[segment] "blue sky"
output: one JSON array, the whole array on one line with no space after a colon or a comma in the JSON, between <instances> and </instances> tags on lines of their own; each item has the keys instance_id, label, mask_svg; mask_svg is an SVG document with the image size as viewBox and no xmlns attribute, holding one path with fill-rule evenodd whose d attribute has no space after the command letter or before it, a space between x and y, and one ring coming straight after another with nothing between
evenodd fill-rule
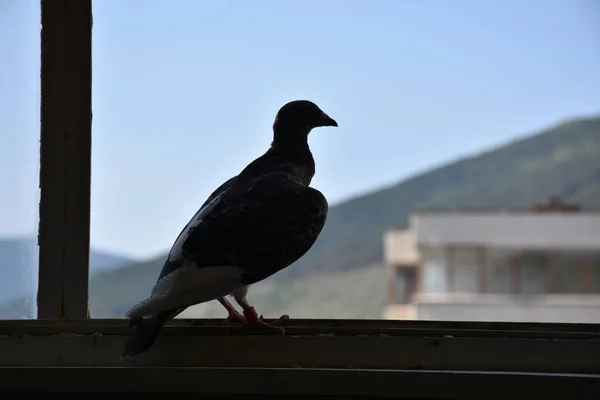
<instances>
[{"instance_id":1,"label":"blue sky","mask_svg":"<svg viewBox=\"0 0 600 400\"><path fill-rule=\"evenodd\" d=\"M316 129L309 139L318 165L314 183L333 203L387 185L428 168L541 129L567 118L600 113L600 3L593 0L446 0L401 0L211 1L103 0L94 2L92 246L140 257L152 256L168 249L179 231L213 189L265 151L271 139L271 125L277 109L287 101L301 98L313 100L339 122L339 128ZM39 118L39 0L1 0L0 9L0 236L33 234L37 227Z\"/></svg>"}]
</instances>

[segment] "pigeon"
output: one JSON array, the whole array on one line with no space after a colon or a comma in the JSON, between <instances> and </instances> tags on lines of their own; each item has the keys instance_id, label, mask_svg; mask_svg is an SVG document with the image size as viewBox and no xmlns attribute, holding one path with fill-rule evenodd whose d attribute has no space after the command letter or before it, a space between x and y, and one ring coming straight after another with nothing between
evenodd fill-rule
<instances>
[{"instance_id":1,"label":"pigeon","mask_svg":"<svg viewBox=\"0 0 600 400\"><path fill-rule=\"evenodd\" d=\"M328 202L321 192L309 186L315 173L315 163L308 144L308 136L314 127L338 127L336 122L310 100L296 100L286 104L277 112L273 125L273 139L267 151L249 164L237 175L226 181L212 193L179 234L168 255L161 272L148 298L136 304L126 313L132 332L125 345L120 359L131 359L146 352L151 348L165 323L190 306L218 299L228 312L227 321L236 321L244 324L238 328L267 334L271 333L286 334L281 325L288 317L284 316L271 323L266 323L247 299L248 290L251 285L269 277L300 259L313 245L324 227L328 211ZM242 309L242 314L226 299L230 295Z\"/></svg>"}]
</instances>

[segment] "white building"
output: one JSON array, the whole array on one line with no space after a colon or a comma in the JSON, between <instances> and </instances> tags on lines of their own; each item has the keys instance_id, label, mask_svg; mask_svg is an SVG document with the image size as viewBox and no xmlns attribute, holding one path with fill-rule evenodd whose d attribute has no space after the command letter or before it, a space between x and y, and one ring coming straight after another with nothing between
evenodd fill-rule
<instances>
[{"instance_id":1,"label":"white building","mask_svg":"<svg viewBox=\"0 0 600 400\"><path fill-rule=\"evenodd\" d=\"M475 212L458 211L454 212L420 212L411 216L408 230L391 230L384 234L384 256L390 272L389 303L384 312L384 317L390 319L550 322L589 322L600 323L600 213L576 212L497 211Z\"/></svg>"}]
</instances>

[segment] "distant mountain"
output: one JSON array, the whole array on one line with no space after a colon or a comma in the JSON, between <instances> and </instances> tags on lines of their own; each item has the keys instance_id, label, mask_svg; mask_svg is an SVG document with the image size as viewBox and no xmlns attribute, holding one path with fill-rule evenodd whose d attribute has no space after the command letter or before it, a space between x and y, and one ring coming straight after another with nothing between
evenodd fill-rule
<instances>
[{"instance_id":1,"label":"distant mountain","mask_svg":"<svg viewBox=\"0 0 600 400\"><path fill-rule=\"evenodd\" d=\"M35 293L37 285L38 261L38 251L37 240L33 238L0 238L0 306L16 301L22 305L19 310L0 312L0 319L23 317L35 310ZM91 274L110 271L135 261L131 258L91 249L90 254L90 270Z\"/></svg>"},{"instance_id":2,"label":"distant mountain","mask_svg":"<svg viewBox=\"0 0 600 400\"><path fill-rule=\"evenodd\" d=\"M584 209L597 209L600 201L600 117L574 120L511 143L428 171L386 188L361 196L331 207L327 223L318 241L303 259L250 291L250 300L255 298L267 309L266 314L288 313L290 309L296 310L294 315L317 315L332 318L359 312L353 309L373 298L372 307L382 302L382 293L385 289L385 275L377 267L367 268L382 262L382 233L390 227L406 227L409 214L419 209L438 208L528 208L533 204L558 195L567 200L580 203ZM131 305L147 296L166 257L164 255L142 263L136 263L94 276L91 280L90 300L93 317L121 317ZM197 308L212 313L224 314L212 305ZM373 315L374 309L365 308L361 315Z\"/></svg>"}]
</instances>

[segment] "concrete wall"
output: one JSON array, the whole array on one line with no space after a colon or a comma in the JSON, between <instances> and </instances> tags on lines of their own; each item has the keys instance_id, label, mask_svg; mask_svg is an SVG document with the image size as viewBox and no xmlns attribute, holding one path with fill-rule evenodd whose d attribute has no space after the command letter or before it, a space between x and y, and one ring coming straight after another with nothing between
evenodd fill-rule
<instances>
[{"instance_id":1,"label":"concrete wall","mask_svg":"<svg viewBox=\"0 0 600 400\"><path fill-rule=\"evenodd\" d=\"M384 233L383 238L383 249L385 264L392 265L417 265L420 261L420 255L416 245L414 233L409 230L389 230Z\"/></svg>"},{"instance_id":2,"label":"concrete wall","mask_svg":"<svg viewBox=\"0 0 600 400\"><path fill-rule=\"evenodd\" d=\"M506 297L490 295L476 295L472 297L449 296L441 297L422 295L415 299L415 318L419 320L491 321L530 322L600 323L600 296L596 295L580 296L556 295L528 297L522 297L514 296ZM386 315L394 315L389 310Z\"/></svg>"},{"instance_id":3,"label":"concrete wall","mask_svg":"<svg viewBox=\"0 0 600 400\"><path fill-rule=\"evenodd\" d=\"M411 217L411 226L418 246L446 246L451 245L466 246L487 246L496 248L542 250L556 249L577 250L600 250L600 213L542 213L508 212L446 212L444 213L418 213Z\"/></svg>"}]
</instances>

